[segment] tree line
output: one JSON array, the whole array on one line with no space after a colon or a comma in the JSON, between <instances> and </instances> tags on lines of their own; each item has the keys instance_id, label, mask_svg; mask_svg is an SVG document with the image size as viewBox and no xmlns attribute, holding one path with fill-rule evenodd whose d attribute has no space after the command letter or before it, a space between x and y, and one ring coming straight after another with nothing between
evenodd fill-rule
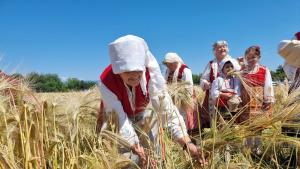
<instances>
[{"instance_id":1,"label":"tree line","mask_svg":"<svg viewBox=\"0 0 300 169\"><path fill-rule=\"evenodd\" d=\"M77 91L86 90L96 85L97 85L97 81L88 81L80 80L76 78L69 78L65 81L62 81L60 77L56 74L41 74L34 72L32 72L24 76L21 74L16 73L12 75L13 77L21 79L28 81L33 89L38 92L58 92Z\"/></svg>"},{"instance_id":2,"label":"tree line","mask_svg":"<svg viewBox=\"0 0 300 169\"><path fill-rule=\"evenodd\" d=\"M86 90L94 86L99 82L95 81L88 81L80 80L76 78L69 78L65 81L62 81L58 75L56 74L40 74L35 72L31 72L33 73L30 73L25 76L22 75L17 73L12 75L14 77L24 79L30 82L31 86L35 91L40 92L58 92L77 91ZM281 80L281 82L285 80L286 76L283 70L283 67L280 65L275 71L271 71L272 79L277 82ZM192 77L193 77L193 81L195 85L198 85L200 82L201 75L193 74Z\"/></svg>"}]
</instances>

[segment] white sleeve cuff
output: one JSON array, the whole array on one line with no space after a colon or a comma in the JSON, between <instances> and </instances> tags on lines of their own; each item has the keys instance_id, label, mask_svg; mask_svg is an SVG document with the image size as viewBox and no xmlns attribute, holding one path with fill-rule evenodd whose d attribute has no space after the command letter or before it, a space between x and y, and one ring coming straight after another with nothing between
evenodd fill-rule
<instances>
[{"instance_id":1,"label":"white sleeve cuff","mask_svg":"<svg viewBox=\"0 0 300 169\"><path fill-rule=\"evenodd\" d=\"M124 139L129 142L129 143L131 146L135 144L139 143L139 140L137 135L134 130L130 130L132 129L131 127L127 127L127 125L123 125L123 126L120 130L120 134L122 137Z\"/></svg>"}]
</instances>

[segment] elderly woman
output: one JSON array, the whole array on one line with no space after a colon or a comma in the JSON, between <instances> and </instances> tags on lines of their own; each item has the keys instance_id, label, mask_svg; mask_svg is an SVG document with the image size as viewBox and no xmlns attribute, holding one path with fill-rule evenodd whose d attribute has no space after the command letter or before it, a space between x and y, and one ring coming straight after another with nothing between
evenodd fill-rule
<instances>
[{"instance_id":1,"label":"elderly woman","mask_svg":"<svg viewBox=\"0 0 300 169\"><path fill-rule=\"evenodd\" d=\"M192 156L198 157L199 161L203 162L199 155L200 153L195 145L191 141L187 133L185 124L182 117L173 103L166 89L166 83L160 71L159 65L154 57L151 53L145 41L139 37L130 35L119 38L110 44L109 45L109 52L111 64L103 72L100 77L100 89L104 111L108 114L115 111L118 115L119 132L122 137L129 142L131 150L134 154L138 155L143 167L146 167L148 160L148 156L144 149L148 145L143 145L138 134L138 130L133 126L140 126L140 129L144 129L152 142L158 142L158 126L166 127L176 141L191 153ZM152 111L147 109L148 105L152 105L156 112L161 112L152 114ZM154 117L154 124L147 127L147 122ZM159 121L163 124L158 124ZM150 127L148 131L146 130Z\"/></svg>"},{"instance_id":2,"label":"elderly woman","mask_svg":"<svg viewBox=\"0 0 300 169\"><path fill-rule=\"evenodd\" d=\"M163 62L167 67L165 78L168 83L174 83L183 81L187 82L191 85L193 85L193 82L191 68L190 70L186 64L184 64L184 63L180 56L176 53L167 53Z\"/></svg>"},{"instance_id":3,"label":"elderly woman","mask_svg":"<svg viewBox=\"0 0 300 169\"><path fill-rule=\"evenodd\" d=\"M194 114L193 86L192 71L188 67L177 53L167 53L163 62L164 65L166 65L167 69L166 68L165 78L168 84L171 84L179 82L186 82L187 87L186 87L191 99L189 104L187 105L182 105L179 108L181 115L183 116L189 133L197 129L197 115L196 113Z\"/></svg>"},{"instance_id":4,"label":"elderly woman","mask_svg":"<svg viewBox=\"0 0 300 169\"><path fill-rule=\"evenodd\" d=\"M208 63L203 73L200 81L200 85L202 89L206 92L205 98L202 106L200 110L201 110L201 116L200 114L201 120L201 127L203 128L210 127L210 121L214 113L214 102L210 95L210 91L212 82L218 77L221 75L221 69L220 67L224 61L231 59L233 66L234 70L240 70L240 66L239 63L228 54L229 51L227 42L222 40L223 41L218 41L213 44L213 50L215 58Z\"/></svg>"}]
</instances>

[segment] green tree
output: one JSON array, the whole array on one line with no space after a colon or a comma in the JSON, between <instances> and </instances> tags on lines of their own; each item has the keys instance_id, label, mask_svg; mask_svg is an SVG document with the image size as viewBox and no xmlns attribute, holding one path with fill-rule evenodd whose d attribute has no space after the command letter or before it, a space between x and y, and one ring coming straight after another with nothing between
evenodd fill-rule
<instances>
[{"instance_id":1,"label":"green tree","mask_svg":"<svg viewBox=\"0 0 300 169\"><path fill-rule=\"evenodd\" d=\"M15 73L11 75L13 78L19 79L23 79L24 78L22 74L18 73Z\"/></svg>"},{"instance_id":2,"label":"green tree","mask_svg":"<svg viewBox=\"0 0 300 169\"><path fill-rule=\"evenodd\" d=\"M67 90L81 90L82 86L82 81L78 80L80 79L74 78L68 78L66 82L65 81L65 86Z\"/></svg>"},{"instance_id":3,"label":"green tree","mask_svg":"<svg viewBox=\"0 0 300 169\"><path fill-rule=\"evenodd\" d=\"M32 73L27 74L25 78L26 79L31 83L32 88L36 90L38 92L43 92L38 90L42 89L41 88L41 86L43 82L39 74L35 72L30 72Z\"/></svg>"},{"instance_id":4,"label":"green tree","mask_svg":"<svg viewBox=\"0 0 300 169\"><path fill-rule=\"evenodd\" d=\"M95 81L83 81L82 85L84 90L87 89L88 89L95 86L96 84L97 86L97 82Z\"/></svg>"},{"instance_id":5,"label":"green tree","mask_svg":"<svg viewBox=\"0 0 300 169\"><path fill-rule=\"evenodd\" d=\"M65 86L67 90L77 90L75 91L82 90L86 90L96 85L97 83L93 81L86 81L80 80L76 78L70 78L65 82Z\"/></svg>"},{"instance_id":6,"label":"green tree","mask_svg":"<svg viewBox=\"0 0 300 169\"><path fill-rule=\"evenodd\" d=\"M286 76L283 69L282 65L279 65L275 71L271 71L272 80L275 81L281 81L281 82L285 80Z\"/></svg>"},{"instance_id":7,"label":"green tree","mask_svg":"<svg viewBox=\"0 0 300 169\"><path fill-rule=\"evenodd\" d=\"M57 74L44 74L46 75L39 74L35 72L32 72L26 76L26 80L27 78L32 84L33 89L34 89L38 92L59 92L63 91L64 87L64 85L60 78L59 78Z\"/></svg>"},{"instance_id":8,"label":"green tree","mask_svg":"<svg viewBox=\"0 0 300 169\"><path fill-rule=\"evenodd\" d=\"M194 74L192 76L194 85L199 85L200 83L201 73L200 75Z\"/></svg>"},{"instance_id":9,"label":"green tree","mask_svg":"<svg viewBox=\"0 0 300 169\"><path fill-rule=\"evenodd\" d=\"M44 74L46 75L42 75L42 77L44 84L43 82L42 88L41 90L45 92L59 92L63 91L64 85L63 83L57 74Z\"/></svg>"}]
</instances>

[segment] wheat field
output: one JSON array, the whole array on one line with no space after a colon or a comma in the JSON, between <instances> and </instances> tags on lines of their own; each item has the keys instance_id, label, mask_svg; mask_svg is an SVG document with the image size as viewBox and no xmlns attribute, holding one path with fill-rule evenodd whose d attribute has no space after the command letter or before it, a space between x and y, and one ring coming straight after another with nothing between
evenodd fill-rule
<instances>
[{"instance_id":1,"label":"wheat field","mask_svg":"<svg viewBox=\"0 0 300 169\"><path fill-rule=\"evenodd\" d=\"M119 153L118 146L129 146L116 132L106 130L97 135L96 130L96 123L101 95L97 87L81 92L59 93L36 93L30 89L28 82L13 83L5 79L1 79L0 86L0 137L0 168L25 169L37 168L62 169L98 169L139 168L139 166ZM263 117L242 125L237 125L230 121L221 127L214 125L209 129L202 131L201 135L194 136L200 149L208 153L209 164L203 168L287 168L291 166L293 161L293 155L297 158L300 142L298 138L289 137L281 133L281 125L300 127L300 123L291 123L298 119L297 115L300 110L300 89L288 97L287 92L288 85L280 85L276 87L276 101L272 117ZM165 146L165 161L158 157L152 157L158 160L158 168L202 168L187 152L182 151L182 147L170 139L168 132L164 132L159 136L163 139ZM245 139L251 137L258 137L262 140L261 153L257 155L245 147ZM170 92L179 101L186 100L186 96L179 86L172 86ZM202 102L204 95L200 88L196 87L198 103Z\"/></svg>"}]
</instances>

